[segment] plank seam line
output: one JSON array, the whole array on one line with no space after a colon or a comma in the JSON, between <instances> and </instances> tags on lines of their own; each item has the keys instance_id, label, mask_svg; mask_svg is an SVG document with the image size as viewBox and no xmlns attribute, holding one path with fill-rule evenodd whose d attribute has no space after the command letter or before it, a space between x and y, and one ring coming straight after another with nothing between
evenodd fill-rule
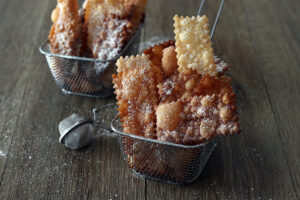
<instances>
[{"instance_id":1,"label":"plank seam line","mask_svg":"<svg viewBox=\"0 0 300 200\"><path fill-rule=\"evenodd\" d=\"M8 157L7 157L3 171L1 175L0 186L0 191L1 189L1 188L5 172L7 167L8 159L10 154L11 147L13 142L16 130L19 123L20 118L21 114L21 112L19 112L18 118L17 118L15 127L13 133L9 147L7 155ZM22 102L19 110L22 111L23 109L22 110L24 103L25 96L27 89L28 85L28 81L27 80L22 97Z\"/></svg>"},{"instance_id":2,"label":"plank seam line","mask_svg":"<svg viewBox=\"0 0 300 200\"><path fill-rule=\"evenodd\" d=\"M145 179L145 189L144 190L145 200L147 200L147 179Z\"/></svg>"},{"instance_id":3,"label":"plank seam line","mask_svg":"<svg viewBox=\"0 0 300 200\"><path fill-rule=\"evenodd\" d=\"M287 48L290 48L292 53L293 53L295 62L297 63L297 65L298 67L300 63L299 62L299 56L296 54L295 53L293 46L291 46L291 43L287 41L287 37L289 37L286 32L286 31L281 30L281 34L282 38L286 41ZM299 46L300 42L296 36L295 31L294 33L294 29L290 28L289 24L287 22L286 24L282 23L281 19L279 17L278 22L281 26L287 25L288 29L290 30L292 34L291 34L297 43L299 48ZM286 16L290 22L291 21L293 20L288 16L290 15L286 15ZM289 12L284 8L282 7L284 6L278 6L281 8L286 12ZM282 2L278 2L278 0L277 1L277 3L281 3ZM276 9L275 7L274 10ZM272 3L271 5L273 5Z\"/></svg>"},{"instance_id":4,"label":"plank seam line","mask_svg":"<svg viewBox=\"0 0 300 200\"><path fill-rule=\"evenodd\" d=\"M259 66L258 69L260 73L260 76L264 85L267 96L268 101L270 105L272 113L274 117L275 123L276 121L277 135L279 136L281 145L283 145L281 135L278 133L282 132L282 129L278 126L279 122L277 118L277 114L274 110L272 103L272 102L267 86L266 82L262 73L262 71ZM251 48L253 49L256 59L255 57L255 62L256 64L260 63L257 58L258 56L257 51L255 47L256 45L255 40L253 40L251 29L250 28L248 23L247 25L247 29L249 33L250 40L254 43L254 47ZM289 166L286 158L286 154L284 150L282 150L282 154L283 152L285 162L289 171L290 179L291 180L294 191L296 197L298 197L293 179L291 174L291 170ZM249 17L248 12L247 12L243 3L241 3L243 10L247 17L248 15Z\"/></svg>"}]
</instances>

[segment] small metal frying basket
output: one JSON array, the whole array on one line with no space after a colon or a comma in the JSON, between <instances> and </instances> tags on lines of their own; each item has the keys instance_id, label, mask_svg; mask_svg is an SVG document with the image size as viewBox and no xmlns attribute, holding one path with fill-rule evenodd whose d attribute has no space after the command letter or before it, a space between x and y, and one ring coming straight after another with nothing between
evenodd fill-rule
<instances>
[{"instance_id":1,"label":"small metal frying basket","mask_svg":"<svg viewBox=\"0 0 300 200\"><path fill-rule=\"evenodd\" d=\"M116 134L118 138L123 157L129 168L131 168L133 173L139 177L174 184L187 184L196 180L203 170L214 149L217 144L217 138L213 139L208 142L195 145L184 145L166 142L135 135L123 132L122 124L118 115L111 120L102 118L101 115L108 115L113 116L117 111L115 104L110 104L93 110L93 125L99 127L108 131L112 134ZM110 127L106 125L110 120Z\"/></svg>"},{"instance_id":2,"label":"small metal frying basket","mask_svg":"<svg viewBox=\"0 0 300 200\"><path fill-rule=\"evenodd\" d=\"M135 34L119 54L115 58L108 60L102 60L90 58L71 56L56 54L51 53L50 49L49 40L46 40L39 48L40 52L45 56L51 72L57 85L61 88L64 93L68 94L72 94L91 97L107 97L113 94L112 81L112 74L116 72L115 65L117 59L121 56L136 54L138 51L141 33L141 31L145 24L141 24L139 28Z\"/></svg>"},{"instance_id":3,"label":"small metal frying basket","mask_svg":"<svg viewBox=\"0 0 300 200\"><path fill-rule=\"evenodd\" d=\"M191 146L170 143L129 134L122 132L121 124L117 116L111 123L111 129L118 134L118 137L122 154L125 161L132 170L134 174L138 175L139 177L175 184L187 184L193 182L198 178L211 155L216 145L216 138L210 141L202 144Z\"/></svg>"},{"instance_id":4,"label":"small metal frying basket","mask_svg":"<svg viewBox=\"0 0 300 200\"><path fill-rule=\"evenodd\" d=\"M111 123L111 129L118 134L119 141L124 160L136 175L145 178L175 184L187 184L193 182L198 178L211 155L217 143L216 138L204 143L192 146L176 144L157 140L150 139L122 132L122 126L119 117L116 117ZM212 38L220 15L224 4L224 0L221 1L212 29L210 37ZM200 15L204 4L206 0L202 0L199 10L197 14Z\"/></svg>"}]
</instances>

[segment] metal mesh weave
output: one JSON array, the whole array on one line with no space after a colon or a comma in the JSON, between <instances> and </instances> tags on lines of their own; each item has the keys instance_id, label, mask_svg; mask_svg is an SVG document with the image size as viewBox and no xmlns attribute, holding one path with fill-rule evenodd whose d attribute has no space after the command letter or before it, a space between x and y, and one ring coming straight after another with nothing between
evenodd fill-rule
<instances>
[{"instance_id":1,"label":"metal mesh weave","mask_svg":"<svg viewBox=\"0 0 300 200\"><path fill-rule=\"evenodd\" d=\"M216 145L216 138L207 143L193 146L181 145L154 140L128 134L122 132L121 124L118 118L114 119L111 124L112 129L118 134L122 154L125 161L135 174L141 177L175 184L185 184L193 182L198 178Z\"/></svg>"}]
</instances>

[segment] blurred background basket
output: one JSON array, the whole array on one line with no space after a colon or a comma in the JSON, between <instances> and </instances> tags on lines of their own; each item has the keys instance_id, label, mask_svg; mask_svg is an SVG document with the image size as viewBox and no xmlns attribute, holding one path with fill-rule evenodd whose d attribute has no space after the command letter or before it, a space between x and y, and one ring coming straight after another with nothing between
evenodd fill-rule
<instances>
[{"instance_id":1,"label":"blurred background basket","mask_svg":"<svg viewBox=\"0 0 300 200\"><path fill-rule=\"evenodd\" d=\"M141 31L143 28L143 24L141 24L135 35L131 38L123 49L115 58L107 60L103 60L88 58L55 54L50 53L50 47L48 39L39 47L40 52L45 56L49 66L51 72L57 84L65 94L72 94L84 96L95 97L107 97L113 94L112 81L112 75L115 71L115 64L118 58L121 56L136 54L138 51L141 33Z\"/></svg>"},{"instance_id":2,"label":"blurred background basket","mask_svg":"<svg viewBox=\"0 0 300 200\"><path fill-rule=\"evenodd\" d=\"M174 184L187 184L193 182L198 178L211 155L216 145L216 139L213 139L206 143L190 146L171 143L146 138L122 132L122 126L118 116L111 123L111 128L118 136L122 154L124 159L133 172L140 177Z\"/></svg>"}]
</instances>

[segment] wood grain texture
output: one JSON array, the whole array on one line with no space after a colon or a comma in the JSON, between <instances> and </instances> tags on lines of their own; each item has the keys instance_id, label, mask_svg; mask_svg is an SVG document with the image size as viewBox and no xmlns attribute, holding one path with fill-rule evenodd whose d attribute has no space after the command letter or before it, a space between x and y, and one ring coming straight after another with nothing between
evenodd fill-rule
<instances>
[{"instance_id":1,"label":"wood grain texture","mask_svg":"<svg viewBox=\"0 0 300 200\"><path fill-rule=\"evenodd\" d=\"M294 187L297 192L297 198L300 198L300 147L299 149L300 139L299 135L300 129L300 115L299 111L300 107L300 67L300 61L299 57L300 53L300 42L299 38L300 30L299 26L296 26L297 19L293 17L294 13L283 10L285 3L277 1L275 4L270 4L271 9L264 10L263 7L267 7L267 3L262 1L251 1L245 2L244 9L247 14L249 20L250 33L252 37L257 39L252 41L252 45L254 49L260 71L263 76L263 80L266 88L269 101L276 121L276 125L278 130L282 148L285 156L285 160L288 164L290 176L293 182ZM251 14L254 10L258 13L257 17L263 20L255 20ZM282 49L282 51L268 51L271 49ZM267 29L265 25L266 21L270 24ZM286 13L285 15L279 15L280 11ZM291 4L285 6L290 9ZM300 7L298 4L298 10Z\"/></svg>"},{"instance_id":2,"label":"wood grain texture","mask_svg":"<svg viewBox=\"0 0 300 200\"><path fill-rule=\"evenodd\" d=\"M263 0L241 1L235 0L227 1L214 37L215 53L234 65L229 74L233 79L233 85L237 95L238 104L243 132L238 136L220 138L218 145L199 179L190 185L180 186L140 179L133 175L122 159L116 136L101 135L106 132L98 129L96 139L88 148L78 151L67 150L59 143L57 126L60 120L75 112L84 116L91 116L91 108L115 102L115 98L97 99L63 95L56 86L43 56L39 54L37 47L47 36L51 25L50 14L55 5L55 0L36 1L0 1L0 61L0 189L0 199L213 199L300 199L300 139L299 135L300 79L300 51L299 2L295 0ZM174 14L185 15L196 15L200 2L197 0L149 0L147 11L146 25L142 39L146 41L157 41L174 37L173 30L173 18ZM216 10L216 0L209 0L205 6L205 13L212 19ZM101 113L106 122L110 121L115 111L108 111Z\"/></svg>"},{"instance_id":3,"label":"wood grain texture","mask_svg":"<svg viewBox=\"0 0 300 200\"><path fill-rule=\"evenodd\" d=\"M242 128L243 132L238 136L220 139L220 143L211 158L205 170L198 180L198 181L191 185L182 187L159 184L147 181L147 193L149 198L158 199L164 199L165 195L170 199L249 199L297 199L293 182L290 174L289 167L285 160L284 148L280 139L280 131L269 101L268 92L259 67L265 67L259 65L252 42L252 37L249 30L248 23L248 17L243 9L243 5L237 1L229 1L225 3L224 11L215 34L214 43L214 48L218 55L225 56L229 62L233 64L233 67L229 74L233 77L233 83L236 91L239 104ZM207 15L213 17L214 7L214 1L209 1L205 8ZM195 14L195 9L190 8L190 10L186 9L184 14L191 15ZM170 13L169 18L178 11L174 11L175 13ZM154 19L151 27L156 25ZM274 188L282 188L279 190L274 190ZM297 151L295 143L293 147ZM166 2L167 6L171 2ZM262 10L259 14L263 14Z\"/></svg>"}]
</instances>

